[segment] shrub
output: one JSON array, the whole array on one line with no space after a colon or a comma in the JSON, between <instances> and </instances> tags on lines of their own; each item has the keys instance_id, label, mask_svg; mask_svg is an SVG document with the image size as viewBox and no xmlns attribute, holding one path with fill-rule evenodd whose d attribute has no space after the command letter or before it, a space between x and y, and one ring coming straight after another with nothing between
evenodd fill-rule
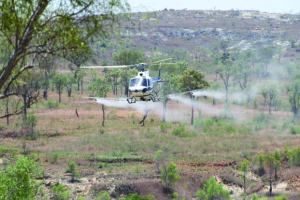
<instances>
[{"instance_id":1,"label":"shrub","mask_svg":"<svg viewBox=\"0 0 300 200\"><path fill-rule=\"evenodd\" d=\"M98 168L104 168L108 166L108 164L104 162L100 162L98 166L100 167Z\"/></svg>"},{"instance_id":2,"label":"shrub","mask_svg":"<svg viewBox=\"0 0 300 200\"><path fill-rule=\"evenodd\" d=\"M130 117L133 118L135 118L136 114L135 113L131 113Z\"/></svg>"},{"instance_id":3,"label":"shrub","mask_svg":"<svg viewBox=\"0 0 300 200\"><path fill-rule=\"evenodd\" d=\"M36 195L38 186L33 177L41 172L42 168L36 166L36 162L32 159L26 156L20 156L16 162L16 164L11 164L4 170L0 170L0 199L32 199Z\"/></svg>"},{"instance_id":4,"label":"shrub","mask_svg":"<svg viewBox=\"0 0 300 200\"><path fill-rule=\"evenodd\" d=\"M53 164L57 163L58 160L60 156L60 153L57 151L56 151L52 153L53 160L50 162Z\"/></svg>"},{"instance_id":5,"label":"shrub","mask_svg":"<svg viewBox=\"0 0 300 200\"><path fill-rule=\"evenodd\" d=\"M300 146L298 146L297 149L292 150L288 150L288 148L285 153L287 153L287 158L291 166L300 166Z\"/></svg>"},{"instance_id":6,"label":"shrub","mask_svg":"<svg viewBox=\"0 0 300 200\"><path fill-rule=\"evenodd\" d=\"M163 165L162 173L161 174L161 178L163 182L166 186L168 188L176 184L180 177L178 173L177 174L177 169L176 165L172 162L171 162L167 165L169 166Z\"/></svg>"},{"instance_id":7,"label":"shrub","mask_svg":"<svg viewBox=\"0 0 300 200\"><path fill-rule=\"evenodd\" d=\"M82 177L80 176L79 172L76 171L76 167L75 162L69 162L68 165L68 169L66 171L67 173L71 173L71 182L74 182L78 177L78 179Z\"/></svg>"},{"instance_id":8,"label":"shrub","mask_svg":"<svg viewBox=\"0 0 300 200\"><path fill-rule=\"evenodd\" d=\"M299 134L300 134L300 128L293 126L290 128L290 133L292 134L296 134L294 135Z\"/></svg>"},{"instance_id":9,"label":"shrub","mask_svg":"<svg viewBox=\"0 0 300 200\"><path fill-rule=\"evenodd\" d=\"M70 193L68 189L65 189L63 185L59 184L57 185L52 187L51 189L53 193L53 199L58 200L64 200L69 199L70 195Z\"/></svg>"},{"instance_id":10,"label":"shrub","mask_svg":"<svg viewBox=\"0 0 300 200\"><path fill-rule=\"evenodd\" d=\"M99 200L110 200L110 198L109 193L105 190L103 190L99 192L96 199Z\"/></svg>"},{"instance_id":11,"label":"shrub","mask_svg":"<svg viewBox=\"0 0 300 200\"><path fill-rule=\"evenodd\" d=\"M222 184L217 184L216 179L213 177L212 176L209 180L208 179L204 185L203 190L199 190L196 195L197 198L200 199L210 200L217 199L230 199L230 196L228 191L224 189L223 188Z\"/></svg>"},{"instance_id":12,"label":"shrub","mask_svg":"<svg viewBox=\"0 0 300 200\"><path fill-rule=\"evenodd\" d=\"M52 108L59 107L59 103L57 102L51 101L53 100L48 100L46 103L46 107L48 108Z\"/></svg>"},{"instance_id":13,"label":"shrub","mask_svg":"<svg viewBox=\"0 0 300 200\"><path fill-rule=\"evenodd\" d=\"M167 128L165 123L161 123L160 126L161 131L164 132L166 131L166 127Z\"/></svg>"},{"instance_id":14,"label":"shrub","mask_svg":"<svg viewBox=\"0 0 300 200\"><path fill-rule=\"evenodd\" d=\"M155 117L151 116L150 118L150 122L154 122L155 121Z\"/></svg>"},{"instance_id":15,"label":"shrub","mask_svg":"<svg viewBox=\"0 0 300 200\"><path fill-rule=\"evenodd\" d=\"M193 133L189 133L189 132L185 130L185 126L184 125L180 125L179 127L174 129L172 132L173 135L181 137L189 137L194 135Z\"/></svg>"}]
</instances>

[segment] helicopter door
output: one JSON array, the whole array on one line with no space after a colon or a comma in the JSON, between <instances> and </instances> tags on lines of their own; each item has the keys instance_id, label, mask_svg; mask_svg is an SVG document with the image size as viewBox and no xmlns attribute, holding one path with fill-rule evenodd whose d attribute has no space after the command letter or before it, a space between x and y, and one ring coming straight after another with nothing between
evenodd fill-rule
<instances>
[{"instance_id":1,"label":"helicopter door","mask_svg":"<svg viewBox=\"0 0 300 200\"><path fill-rule=\"evenodd\" d=\"M147 79L148 86L148 90L151 90L150 79Z\"/></svg>"}]
</instances>

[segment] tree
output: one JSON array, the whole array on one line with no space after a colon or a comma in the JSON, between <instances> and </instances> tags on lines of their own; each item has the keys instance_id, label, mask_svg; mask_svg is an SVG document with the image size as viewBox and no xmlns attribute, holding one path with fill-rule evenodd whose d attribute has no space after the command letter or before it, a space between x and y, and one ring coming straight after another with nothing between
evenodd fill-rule
<instances>
[{"instance_id":1,"label":"tree","mask_svg":"<svg viewBox=\"0 0 300 200\"><path fill-rule=\"evenodd\" d=\"M278 170L279 169L281 168L281 160L282 160L280 152L277 148L274 153L275 163L275 175L274 177L276 182L278 178L277 172Z\"/></svg>"},{"instance_id":2,"label":"tree","mask_svg":"<svg viewBox=\"0 0 300 200\"><path fill-rule=\"evenodd\" d=\"M72 87L75 80L74 76L72 76L74 75L70 73L66 75L66 82L65 86L67 89L68 97L71 97L72 91Z\"/></svg>"},{"instance_id":3,"label":"tree","mask_svg":"<svg viewBox=\"0 0 300 200\"><path fill-rule=\"evenodd\" d=\"M35 161L29 157L25 156L20 156L16 162L16 164L11 164L4 170L0 171L0 199L33 199L37 192L38 187L36 181L34 180L34 176L40 173L42 169L41 167L38 167Z\"/></svg>"},{"instance_id":4,"label":"tree","mask_svg":"<svg viewBox=\"0 0 300 200\"><path fill-rule=\"evenodd\" d=\"M5 58L3 66L0 70L0 100L16 94L9 92L10 85L16 81L21 74L34 67L34 60L37 55L45 55L43 56L55 55L63 57L64 52L84 48L88 46L88 39L95 34L101 37L107 36L117 22L124 19L124 15L119 13L125 13L130 10L129 4L119 0L96 1L92 0L60 0L56 1L52 0L33 0L27 1L17 0L13 1L7 0L0 1L0 17L1 25L0 30L1 46L7 47L7 56L2 56Z\"/></svg>"},{"instance_id":5,"label":"tree","mask_svg":"<svg viewBox=\"0 0 300 200\"><path fill-rule=\"evenodd\" d=\"M74 182L77 178L81 178L81 174L80 176L79 172L76 171L76 166L75 162L69 162L68 165L68 169L66 171L67 173L71 173L71 182Z\"/></svg>"},{"instance_id":6,"label":"tree","mask_svg":"<svg viewBox=\"0 0 300 200\"><path fill-rule=\"evenodd\" d=\"M279 91L278 89L278 85L274 83L272 83L267 85L262 89L262 93L264 97L265 101L265 103L267 102L269 106L269 114L271 114L271 108L273 104L274 106L275 99L278 95Z\"/></svg>"},{"instance_id":7,"label":"tree","mask_svg":"<svg viewBox=\"0 0 300 200\"><path fill-rule=\"evenodd\" d=\"M100 78L96 75L98 74L96 70L96 73L94 73L94 77L92 85L91 84L90 89L94 97L94 92L96 92L95 95L101 97L106 97L109 90L109 86L106 78ZM104 126L105 120L105 107L103 103L102 105L102 109L103 115L102 126Z\"/></svg>"},{"instance_id":8,"label":"tree","mask_svg":"<svg viewBox=\"0 0 300 200\"><path fill-rule=\"evenodd\" d=\"M179 92L179 85L178 83L179 75L176 75L172 74L169 78L169 82L167 82L163 83L161 88L160 90L160 94L162 98L163 108L163 114L162 121L165 122L166 122L167 103L169 100L168 96L169 94L173 94Z\"/></svg>"},{"instance_id":9,"label":"tree","mask_svg":"<svg viewBox=\"0 0 300 200\"><path fill-rule=\"evenodd\" d=\"M83 84L84 80L83 79L86 75L86 71L84 70L77 70L75 73L75 79L78 84L78 92L79 90L79 84L80 82L81 94L83 94Z\"/></svg>"},{"instance_id":10,"label":"tree","mask_svg":"<svg viewBox=\"0 0 300 200\"><path fill-rule=\"evenodd\" d=\"M246 194L246 174L248 170L248 168L250 164L251 163L247 160L245 160L241 162L240 165L239 169L242 173L242 178L244 185L244 194Z\"/></svg>"},{"instance_id":11,"label":"tree","mask_svg":"<svg viewBox=\"0 0 300 200\"><path fill-rule=\"evenodd\" d=\"M179 79L179 86L180 90L184 92L196 90L201 89L205 89L209 87L211 85L205 80L205 76L204 73L199 70L196 70L192 68L189 68L183 72ZM193 95L190 95L190 98L192 102L192 108L191 121L191 125L193 125L194 117L194 99Z\"/></svg>"},{"instance_id":12,"label":"tree","mask_svg":"<svg viewBox=\"0 0 300 200\"><path fill-rule=\"evenodd\" d=\"M113 56L113 61L118 65L132 65L140 63L144 61L144 53L140 51L136 50L125 49L118 53L115 53ZM130 78L136 75L137 74L137 70L129 69L124 69L121 73L121 78L124 85L123 85L125 89L125 95L129 96L128 95L128 87ZM136 70L136 74L135 72Z\"/></svg>"},{"instance_id":13,"label":"tree","mask_svg":"<svg viewBox=\"0 0 300 200\"><path fill-rule=\"evenodd\" d=\"M226 102L228 101L228 97L229 81L231 76L233 75L234 71L233 61L229 53L223 53L222 57L221 58L221 63L219 63L218 70L219 73L225 87L226 93Z\"/></svg>"},{"instance_id":14,"label":"tree","mask_svg":"<svg viewBox=\"0 0 300 200\"><path fill-rule=\"evenodd\" d=\"M42 87L44 90L43 95L43 97L46 101L48 98L48 91L50 84L50 76L53 75L55 69L54 65L54 61L52 57L44 57L40 56L38 61L39 65L39 69L43 72L44 72L44 80L42 82Z\"/></svg>"},{"instance_id":15,"label":"tree","mask_svg":"<svg viewBox=\"0 0 300 200\"><path fill-rule=\"evenodd\" d=\"M300 78L298 79L296 79L292 80L292 82L288 84L287 89L288 94L289 92L289 101L291 105L292 111L294 114L294 116L297 116L299 111L300 105Z\"/></svg>"},{"instance_id":16,"label":"tree","mask_svg":"<svg viewBox=\"0 0 300 200\"><path fill-rule=\"evenodd\" d=\"M270 183L269 195L272 196L272 174L273 170L275 167L276 161L274 155L272 153L268 153L265 157L265 164L268 168L269 166L269 185Z\"/></svg>"},{"instance_id":17,"label":"tree","mask_svg":"<svg viewBox=\"0 0 300 200\"><path fill-rule=\"evenodd\" d=\"M234 63L234 68L235 68L233 72L234 79L239 85L242 91L247 87L248 80L251 73L251 61L250 52L245 52L247 53L241 53L238 58Z\"/></svg>"},{"instance_id":18,"label":"tree","mask_svg":"<svg viewBox=\"0 0 300 200\"><path fill-rule=\"evenodd\" d=\"M274 47L272 46L263 46L259 51L260 59L265 65L265 76L267 76L269 72L268 71L268 66L274 54Z\"/></svg>"},{"instance_id":19,"label":"tree","mask_svg":"<svg viewBox=\"0 0 300 200\"><path fill-rule=\"evenodd\" d=\"M258 159L258 172L259 176L263 176L265 173L264 165L265 161L265 156L263 154L259 154Z\"/></svg>"},{"instance_id":20,"label":"tree","mask_svg":"<svg viewBox=\"0 0 300 200\"><path fill-rule=\"evenodd\" d=\"M67 81L67 76L64 74L62 74L56 73L53 78L53 83L56 89L58 94L59 94L59 103L61 103L61 94L63 90L63 89L66 85Z\"/></svg>"},{"instance_id":21,"label":"tree","mask_svg":"<svg viewBox=\"0 0 300 200\"><path fill-rule=\"evenodd\" d=\"M81 65L83 64L94 55L94 53L91 48L87 46L79 49L75 49L74 51L64 53L63 57L67 60L69 61L77 67L76 71L75 69L75 73L77 84L77 90L79 91L81 85L81 92L82 90L83 78L85 75L85 71L81 70L79 73L78 70L80 70ZM73 71L73 69L71 66L71 71ZM81 93L82 95L82 92Z\"/></svg>"},{"instance_id":22,"label":"tree","mask_svg":"<svg viewBox=\"0 0 300 200\"><path fill-rule=\"evenodd\" d=\"M164 163L161 175L161 178L166 187L169 188L176 184L180 177L178 173L177 174L177 169L176 165L172 162L170 162L167 167Z\"/></svg>"},{"instance_id":23,"label":"tree","mask_svg":"<svg viewBox=\"0 0 300 200\"><path fill-rule=\"evenodd\" d=\"M160 171L159 166L163 164L167 161L167 155L165 151L159 150L158 150L155 155L154 157L154 161L158 172L160 173Z\"/></svg>"},{"instance_id":24,"label":"tree","mask_svg":"<svg viewBox=\"0 0 300 200\"><path fill-rule=\"evenodd\" d=\"M230 197L229 193L225 188L224 190L222 184L217 184L216 179L213 177L212 176L209 180L208 179L204 185L203 190L199 190L196 195L197 199L202 200L208 200L225 199L230 199Z\"/></svg>"}]
</instances>

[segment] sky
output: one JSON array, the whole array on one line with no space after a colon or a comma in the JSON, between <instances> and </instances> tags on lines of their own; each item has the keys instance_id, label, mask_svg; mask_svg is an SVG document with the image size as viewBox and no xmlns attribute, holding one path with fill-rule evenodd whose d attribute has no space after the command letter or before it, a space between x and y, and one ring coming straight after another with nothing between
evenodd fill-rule
<instances>
[{"instance_id":1,"label":"sky","mask_svg":"<svg viewBox=\"0 0 300 200\"><path fill-rule=\"evenodd\" d=\"M133 12L140 11L156 11L166 9L164 8L170 9L174 9L179 10L187 8L189 10L232 10L230 9L239 10L258 10L263 12L276 13L285 13L300 14L300 0L127 0L131 7Z\"/></svg>"}]
</instances>

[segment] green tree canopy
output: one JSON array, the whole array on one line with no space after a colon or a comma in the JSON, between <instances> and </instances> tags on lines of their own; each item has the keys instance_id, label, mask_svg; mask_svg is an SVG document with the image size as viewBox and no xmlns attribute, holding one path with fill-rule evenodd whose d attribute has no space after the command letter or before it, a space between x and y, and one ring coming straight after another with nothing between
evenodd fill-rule
<instances>
[{"instance_id":1,"label":"green tree canopy","mask_svg":"<svg viewBox=\"0 0 300 200\"><path fill-rule=\"evenodd\" d=\"M190 91L200 89L204 89L209 87L210 85L206 79L205 81L205 77L204 73L199 70L197 70L193 68L188 68L187 70L183 71L183 72L179 79L179 87L181 91Z\"/></svg>"},{"instance_id":2,"label":"green tree canopy","mask_svg":"<svg viewBox=\"0 0 300 200\"><path fill-rule=\"evenodd\" d=\"M16 94L9 93L9 89L10 83L15 81L23 72L35 66L33 61L37 55L43 55L45 56L54 55L62 57L66 51L73 51L77 49L87 48L88 44L88 39L95 34L102 37L106 37L112 31L112 27L119 21L124 19L124 15L120 14L129 11L130 7L126 2L119 0L106 0L102 1L88 0L25 0L17 0L13 1L9 0L0 1L0 20L1 24L0 29L0 45L7 47L6 56L2 56L4 65L0 70L0 100Z\"/></svg>"},{"instance_id":3,"label":"green tree canopy","mask_svg":"<svg viewBox=\"0 0 300 200\"><path fill-rule=\"evenodd\" d=\"M208 200L225 199L230 199L230 196L228 191L224 189L223 188L222 184L219 184L217 183L215 178L213 177L212 176L209 180L208 179L204 185L203 190L199 190L196 195L196 197L200 200Z\"/></svg>"}]
</instances>

